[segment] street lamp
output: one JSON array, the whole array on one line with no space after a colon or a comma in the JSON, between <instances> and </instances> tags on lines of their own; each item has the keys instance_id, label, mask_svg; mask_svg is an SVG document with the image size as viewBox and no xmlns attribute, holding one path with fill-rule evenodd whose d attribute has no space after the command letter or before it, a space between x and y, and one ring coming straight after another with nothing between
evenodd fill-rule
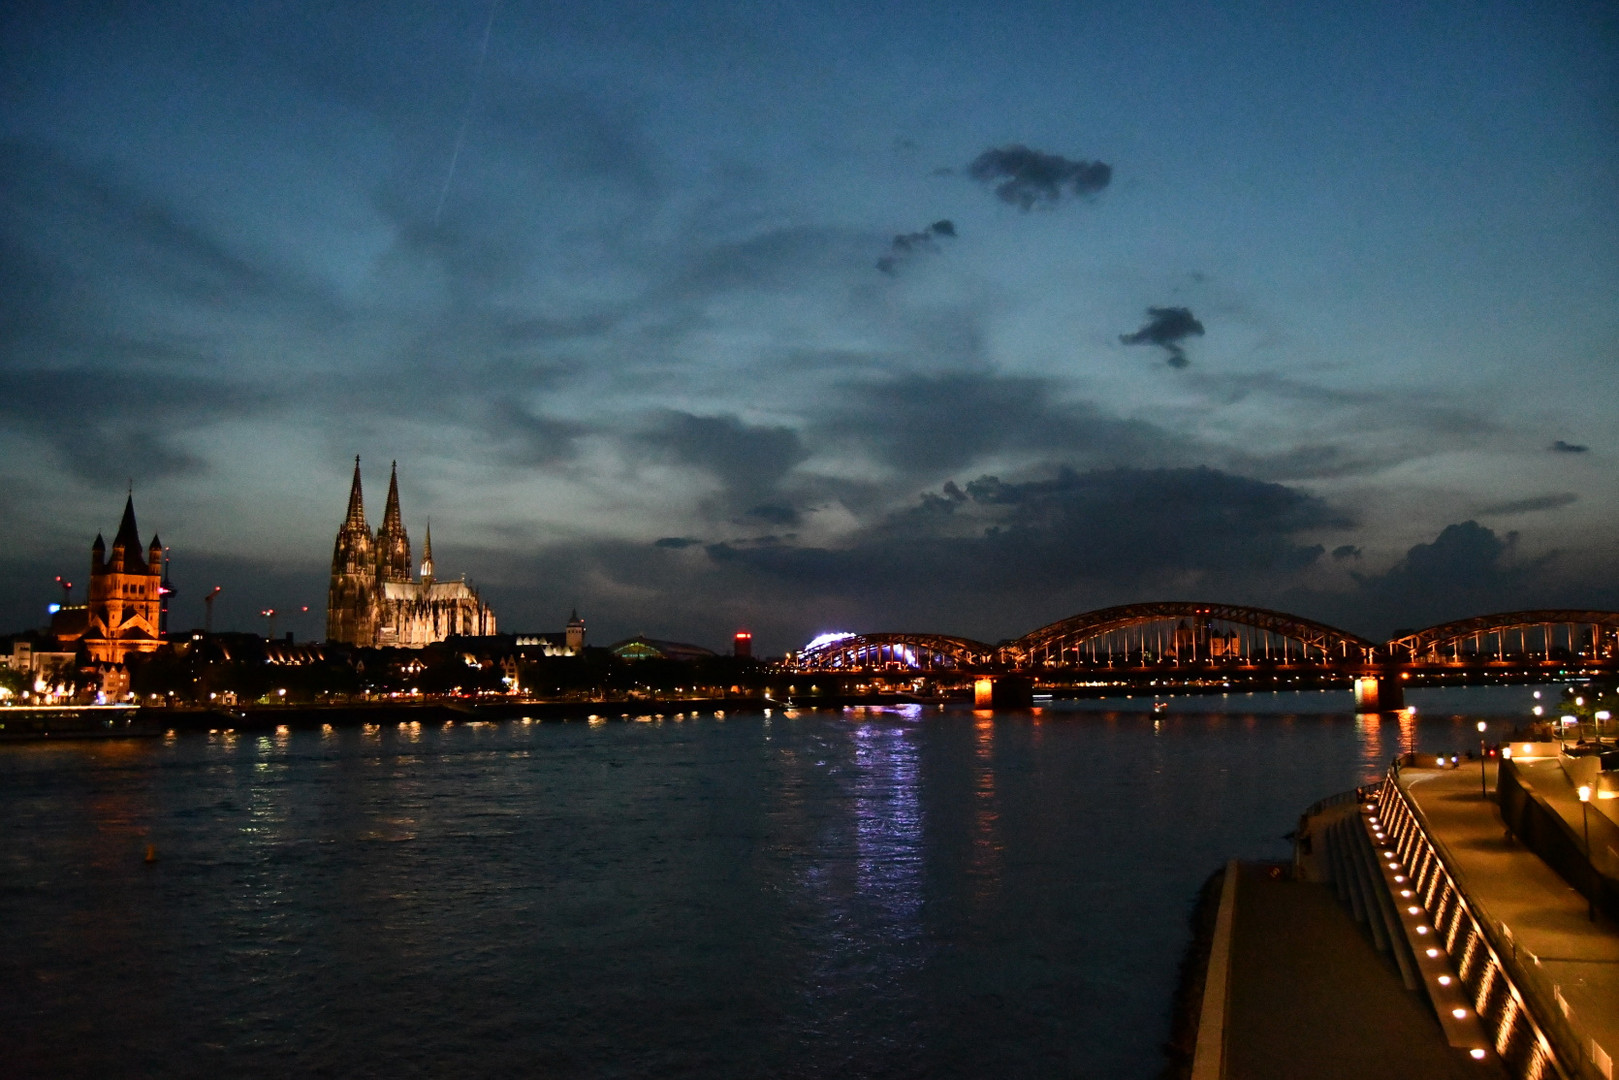
<instances>
[{"instance_id":1,"label":"street lamp","mask_svg":"<svg viewBox=\"0 0 1619 1080\"><path fill-rule=\"evenodd\" d=\"M1480 736L1481 791L1481 797L1487 798L1486 766L1485 762L1486 752L1486 746L1484 736L1487 726L1485 720L1479 720L1476 725Z\"/></svg>"},{"instance_id":2,"label":"street lamp","mask_svg":"<svg viewBox=\"0 0 1619 1080\"><path fill-rule=\"evenodd\" d=\"M1582 809L1582 823L1584 831L1585 848L1588 864L1588 920L1595 922L1594 906L1594 897L1596 882L1594 863L1592 859L1589 834L1588 807L1592 792L1591 785L1581 785L1577 790Z\"/></svg>"}]
</instances>

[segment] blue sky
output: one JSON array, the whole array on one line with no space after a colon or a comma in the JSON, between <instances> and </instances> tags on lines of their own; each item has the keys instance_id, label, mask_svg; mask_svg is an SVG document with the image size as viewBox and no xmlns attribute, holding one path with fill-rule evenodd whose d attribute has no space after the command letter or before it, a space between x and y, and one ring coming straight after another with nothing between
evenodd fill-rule
<instances>
[{"instance_id":1,"label":"blue sky","mask_svg":"<svg viewBox=\"0 0 1619 1080\"><path fill-rule=\"evenodd\" d=\"M363 456L374 517L394 459L414 542L431 516L440 570L472 577L509 629L554 630L577 605L600 642L639 632L718 645L742 624L779 652L824 629L926 629L996 639L1108 602L1192 598L1277 605L1367 633L1520 606L1619 606L1614 448L1619 434L1619 22L1609 5L593 4L502 3L33 5L0 16L0 417L0 611L13 628L36 623L58 573L81 574L93 534L112 529L131 479L142 524L173 548L181 624L218 583L220 622L248 629L263 606L313 609L291 628L318 637L327 565L355 453Z\"/></svg>"}]
</instances>

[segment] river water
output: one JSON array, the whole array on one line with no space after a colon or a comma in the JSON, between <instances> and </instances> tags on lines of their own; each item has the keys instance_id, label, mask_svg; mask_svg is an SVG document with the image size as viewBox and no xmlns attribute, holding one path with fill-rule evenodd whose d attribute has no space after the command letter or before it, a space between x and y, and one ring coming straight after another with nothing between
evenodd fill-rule
<instances>
[{"instance_id":1,"label":"river water","mask_svg":"<svg viewBox=\"0 0 1619 1080\"><path fill-rule=\"evenodd\" d=\"M1475 713L1524 714L1527 689L1420 695L1418 718L1355 718L1341 694L1179 699L1156 717L1142 699L1001 714L924 708L418 726L0 747L0 1072L50 1076L1149 1077L1158 1074L1189 911L1200 883L1228 857L1284 858L1299 812L1316 799L1376 777L1397 751L1476 748Z\"/></svg>"}]
</instances>

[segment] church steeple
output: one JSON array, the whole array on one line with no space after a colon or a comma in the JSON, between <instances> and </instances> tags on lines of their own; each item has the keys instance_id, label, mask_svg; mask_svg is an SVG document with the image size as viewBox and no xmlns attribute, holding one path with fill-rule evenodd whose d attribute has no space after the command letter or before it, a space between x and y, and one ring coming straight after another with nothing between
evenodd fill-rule
<instances>
[{"instance_id":1,"label":"church steeple","mask_svg":"<svg viewBox=\"0 0 1619 1080\"><path fill-rule=\"evenodd\" d=\"M393 461L391 470L390 483L385 509L385 517L382 529L389 531L403 531L397 482L397 462Z\"/></svg>"},{"instance_id":2,"label":"church steeple","mask_svg":"<svg viewBox=\"0 0 1619 1080\"><path fill-rule=\"evenodd\" d=\"M336 536L328 597L327 636L329 641L366 645L373 643L375 618L371 610L376 584L377 565L370 532L364 512L360 465L357 455L346 516Z\"/></svg>"},{"instance_id":3,"label":"church steeple","mask_svg":"<svg viewBox=\"0 0 1619 1080\"><path fill-rule=\"evenodd\" d=\"M423 559L421 567L421 578L424 583L431 583L434 577L434 568L431 541L431 527L429 518L426 528L424 544Z\"/></svg>"},{"instance_id":4,"label":"church steeple","mask_svg":"<svg viewBox=\"0 0 1619 1080\"><path fill-rule=\"evenodd\" d=\"M369 536L369 528L366 522L363 503L362 487L359 455L356 455L354 472L344 528L356 528Z\"/></svg>"},{"instance_id":5,"label":"church steeple","mask_svg":"<svg viewBox=\"0 0 1619 1080\"><path fill-rule=\"evenodd\" d=\"M376 552L378 579L383 582L407 583L412 581L412 563L409 539L402 520L397 482L397 462L394 462L383 522L376 535Z\"/></svg>"}]
</instances>

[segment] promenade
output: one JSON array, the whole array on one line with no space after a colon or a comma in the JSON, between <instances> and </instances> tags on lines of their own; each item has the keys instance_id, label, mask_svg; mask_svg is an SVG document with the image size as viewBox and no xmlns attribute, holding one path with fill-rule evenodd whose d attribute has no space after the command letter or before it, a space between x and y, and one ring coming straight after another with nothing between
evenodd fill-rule
<instances>
[{"instance_id":1,"label":"promenade","mask_svg":"<svg viewBox=\"0 0 1619 1080\"><path fill-rule=\"evenodd\" d=\"M1232 1080L1365 1080L1368 1076L1395 1080L1491 1080L1507 1076L1497 1060L1482 1065L1448 1044L1423 995L1406 989L1392 960L1382 956L1325 884L1271 877L1266 866L1240 866L1232 924L1230 986L1226 1017L1224 1067L1217 1075Z\"/></svg>"},{"instance_id":2,"label":"promenade","mask_svg":"<svg viewBox=\"0 0 1619 1080\"><path fill-rule=\"evenodd\" d=\"M1538 991L1563 1014L1586 1059L1579 1066L1597 1076L1614 1076L1611 1055L1619 1054L1619 928L1598 911L1595 922L1588 918L1587 900L1533 853L1509 836L1494 799L1483 796L1477 767L1446 770L1405 768L1397 781L1416 806L1442 856L1481 923L1490 927L1506 954L1502 958L1521 973L1529 991ZM1536 785L1556 792L1555 761L1536 771ZM1488 767L1482 784L1495 791L1495 768Z\"/></svg>"}]
</instances>

